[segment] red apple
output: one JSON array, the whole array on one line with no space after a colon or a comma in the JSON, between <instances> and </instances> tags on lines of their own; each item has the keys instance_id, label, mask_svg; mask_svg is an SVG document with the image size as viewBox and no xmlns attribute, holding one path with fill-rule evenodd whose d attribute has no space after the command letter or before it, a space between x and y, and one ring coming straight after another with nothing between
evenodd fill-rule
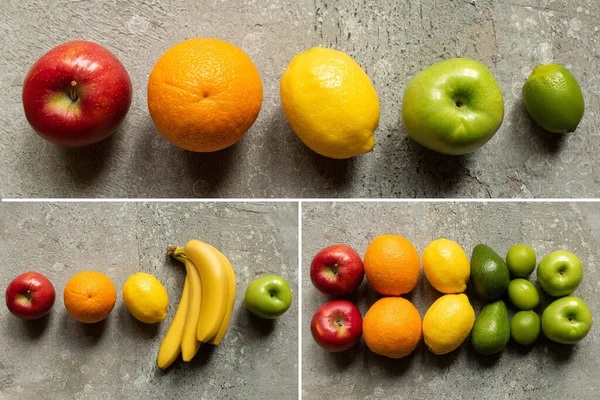
<instances>
[{"instance_id":1,"label":"red apple","mask_svg":"<svg viewBox=\"0 0 600 400\"><path fill-rule=\"evenodd\" d=\"M53 306L55 299L55 290L51 282L42 274L35 272L26 272L11 281L6 290L6 304L11 313L19 318L27 320L36 319L46 315Z\"/></svg>"},{"instance_id":2,"label":"red apple","mask_svg":"<svg viewBox=\"0 0 600 400\"><path fill-rule=\"evenodd\" d=\"M315 341L323 348L331 352L341 352L347 350L358 342L362 334L362 317L358 308L351 302L344 300L333 300L320 307L314 315L311 321L311 332Z\"/></svg>"},{"instance_id":3,"label":"red apple","mask_svg":"<svg viewBox=\"0 0 600 400\"><path fill-rule=\"evenodd\" d=\"M340 296L349 294L358 288L362 281L364 276L364 269L362 260L358 253L351 247L341 244L336 244L323 249L316 254L311 263L310 272L311 279L315 287L324 294L336 296Z\"/></svg>"},{"instance_id":4,"label":"red apple","mask_svg":"<svg viewBox=\"0 0 600 400\"><path fill-rule=\"evenodd\" d=\"M132 85L127 71L118 59L106 49L96 43L83 41L73 41L59 45L42 56L32 67L25 78L22 95L24 109L27 120L39 135L59 146L74 147L84 146L98 142L110 136L117 128L126 116L132 100Z\"/></svg>"}]
</instances>

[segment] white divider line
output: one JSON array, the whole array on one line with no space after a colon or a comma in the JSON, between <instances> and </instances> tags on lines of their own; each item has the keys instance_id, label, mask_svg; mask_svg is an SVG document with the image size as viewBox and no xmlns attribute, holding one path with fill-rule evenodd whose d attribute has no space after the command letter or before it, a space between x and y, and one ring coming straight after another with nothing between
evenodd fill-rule
<instances>
[{"instance_id":1,"label":"white divider line","mask_svg":"<svg viewBox=\"0 0 600 400\"><path fill-rule=\"evenodd\" d=\"M302 205L302 201L298 201L298 267L298 306L298 399L302 400Z\"/></svg>"},{"instance_id":2,"label":"white divider line","mask_svg":"<svg viewBox=\"0 0 600 400\"><path fill-rule=\"evenodd\" d=\"M257 203L261 202L272 203L292 203L313 202L318 203L327 202L334 203L338 202L343 203L345 202L352 203L356 202L365 203L473 203L571 203L575 202L582 203L596 203L600 202L600 198L482 198L381 198L3 198L2 202L10 203L17 202L21 203L28 202L93 202L105 203L120 202L167 202L171 203L190 202L195 202L204 203L213 202L217 203L224 202L242 202Z\"/></svg>"}]
</instances>

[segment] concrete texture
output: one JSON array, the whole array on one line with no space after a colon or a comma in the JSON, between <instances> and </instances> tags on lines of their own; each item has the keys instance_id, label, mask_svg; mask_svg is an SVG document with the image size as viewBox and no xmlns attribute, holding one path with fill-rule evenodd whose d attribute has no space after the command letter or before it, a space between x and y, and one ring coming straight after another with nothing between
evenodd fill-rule
<instances>
[{"instance_id":1,"label":"concrete texture","mask_svg":"<svg viewBox=\"0 0 600 400\"><path fill-rule=\"evenodd\" d=\"M4 204L0 206L0 252L3 256L0 286L3 290L15 276L29 270L41 271L52 281L57 292L56 302L49 316L37 322L25 323L10 314L4 304L0 308L0 399L175 399L298 399L298 307L295 302L284 316L274 322L253 317L243 306L244 291L253 278L273 272L286 278L297 296L297 205L284 203L261 203L211 204L167 203ZM179 361L164 373L156 365L157 351L179 302L185 274L183 265L165 258L166 245L182 245L191 238L199 238L216 246L230 259L236 271L238 287L231 327L220 346L204 345L190 364ZM102 271L110 277L118 291L117 304L105 322L93 325L81 324L70 318L63 305L62 291L69 278L76 273L88 269ZM151 273L164 283L170 298L167 320L155 325L142 324L131 316L122 301L121 288L128 276L139 271Z\"/></svg>"},{"instance_id":2,"label":"concrete texture","mask_svg":"<svg viewBox=\"0 0 600 400\"><path fill-rule=\"evenodd\" d=\"M600 276L598 250L600 242L600 204L562 203L441 203L435 204L361 203L303 204L302 295L302 365L303 399L343 398L348 399L554 399L598 399L600 390L600 328L594 325L586 338L575 346L557 345L541 336L532 348L521 347L512 342L498 357L487 357L476 354L468 340L459 349L445 356L435 356L421 343L411 355L403 359L393 360L378 356L368 350L363 341L345 353L329 354L313 341L309 327L313 312L330 299L312 287L308 273L311 260L320 249L335 243L346 243L363 255L372 238L385 233L400 234L409 239L421 254L430 241L444 236L461 244L469 256L477 243L487 243L503 257L513 244L521 242L529 245L537 252L538 260L553 250L562 249L574 252L584 264L584 279L574 294L585 300L597 321L600 314ZM416 289L407 295L423 316L430 305L440 296L421 274ZM363 315L379 297L364 281L359 291L349 299L356 301ZM482 304L467 290L476 312L480 311ZM543 292L540 312L550 300Z\"/></svg>"},{"instance_id":3,"label":"concrete texture","mask_svg":"<svg viewBox=\"0 0 600 400\"><path fill-rule=\"evenodd\" d=\"M229 1L89 0L3 0L0 9L0 91L3 95L0 116L0 192L3 197L470 197L599 197L600 187L597 177L600 166L595 156L600 147L600 62L600 2L593 0L461 0L441 2L418 0L403 1L329 0L272 1L260 0ZM264 83L264 105L256 122L241 143L215 154L194 154L174 148L156 131L146 107L146 80L155 62L166 49L182 40L200 36L218 37L243 48L255 62ZM112 138L96 146L78 150L59 149L37 137L25 121L20 100L23 79L33 62L55 45L74 38L96 41L118 55L130 73L134 88L134 102L125 123ZM325 160L305 147L291 131L281 110L278 86L281 74L295 54L316 45L345 50L361 64L372 79L380 97L382 111L374 152L346 161ZM468 157L446 157L427 151L407 138L399 118L402 93L409 79L428 65L455 56L474 57L488 65L497 78L505 97L505 120L498 134L483 148ZM580 81L586 100L586 114L575 135L550 135L535 127L524 110L519 90L536 65L552 62L565 64Z\"/></svg>"}]
</instances>

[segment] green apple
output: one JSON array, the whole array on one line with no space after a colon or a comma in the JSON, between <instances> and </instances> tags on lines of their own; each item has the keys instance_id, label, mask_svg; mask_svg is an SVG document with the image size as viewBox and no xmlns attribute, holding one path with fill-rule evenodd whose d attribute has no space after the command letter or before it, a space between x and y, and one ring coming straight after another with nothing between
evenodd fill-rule
<instances>
[{"instance_id":1,"label":"green apple","mask_svg":"<svg viewBox=\"0 0 600 400\"><path fill-rule=\"evenodd\" d=\"M540 318L538 314L533 311L518 311L513 317L510 324L511 332L511 336L516 343L523 345L530 345L534 343L539 335L541 326L540 323Z\"/></svg>"},{"instance_id":2,"label":"green apple","mask_svg":"<svg viewBox=\"0 0 600 400\"><path fill-rule=\"evenodd\" d=\"M524 245L518 244L511 247L508 252L506 258L506 263L512 276L519 278L525 278L531 274L534 270L536 265L536 255L534 251L531 247Z\"/></svg>"},{"instance_id":3,"label":"green apple","mask_svg":"<svg viewBox=\"0 0 600 400\"><path fill-rule=\"evenodd\" d=\"M570 252L561 250L548 254L540 263L537 269L537 279L542 289L550 296L559 297L569 295L574 292L582 280L583 272L583 268L581 262L577 256Z\"/></svg>"},{"instance_id":4,"label":"green apple","mask_svg":"<svg viewBox=\"0 0 600 400\"><path fill-rule=\"evenodd\" d=\"M510 281L508 288L508 296L512 303L518 308L522 310L530 310L538 306L540 299L538 290L532 282L522 278L518 278Z\"/></svg>"},{"instance_id":5,"label":"green apple","mask_svg":"<svg viewBox=\"0 0 600 400\"><path fill-rule=\"evenodd\" d=\"M245 303L248 310L259 317L267 319L274 319L279 317L285 313L291 305L292 301L292 292L286 280L279 276L273 275L268 275L256 279L249 284L245 293Z\"/></svg>"},{"instance_id":6,"label":"green apple","mask_svg":"<svg viewBox=\"0 0 600 400\"><path fill-rule=\"evenodd\" d=\"M554 301L543 311L541 320L542 330L547 338L555 342L565 344L574 344L580 341L587 335L591 328L593 319L590 309L582 299L574 296L567 296Z\"/></svg>"},{"instance_id":7,"label":"green apple","mask_svg":"<svg viewBox=\"0 0 600 400\"><path fill-rule=\"evenodd\" d=\"M443 61L428 67L411 79L406 88L403 96L402 113L403 123L409 136L422 145L432 150L449 155L460 155L473 152L489 141L499 128L504 118L504 106L502 93L493 75L486 66L475 60L463 58L456 58Z\"/></svg>"}]
</instances>

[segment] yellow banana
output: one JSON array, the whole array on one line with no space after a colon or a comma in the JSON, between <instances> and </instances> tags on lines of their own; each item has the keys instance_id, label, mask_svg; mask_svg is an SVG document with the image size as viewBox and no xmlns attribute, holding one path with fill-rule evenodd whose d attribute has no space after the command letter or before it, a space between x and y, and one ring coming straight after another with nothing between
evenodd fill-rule
<instances>
[{"instance_id":1,"label":"yellow banana","mask_svg":"<svg viewBox=\"0 0 600 400\"><path fill-rule=\"evenodd\" d=\"M160 346L158 354L158 367L164 370L170 366L177 358L181 352L181 339L188 308L189 294L189 281L187 275L186 277L180 301L172 321Z\"/></svg>"},{"instance_id":2,"label":"yellow banana","mask_svg":"<svg viewBox=\"0 0 600 400\"><path fill-rule=\"evenodd\" d=\"M214 247L198 240L191 240L184 246L184 253L195 265L201 277L202 293L200 313L200 322L197 326L197 340L201 342L207 342L215 337L224 320L227 310L229 299L229 281L227 269L223 265Z\"/></svg>"},{"instance_id":3,"label":"yellow banana","mask_svg":"<svg viewBox=\"0 0 600 400\"><path fill-rule=\"evenodd\" d=\"M218 254L221 261L227 270L228 274L229 290L228 296L227 311L223 321L215 337L210 341L208 343L215 345L219 344L225 335L228 329L234 305L236 294L236 278L234 270L231 264L227 258L219 251L215 249Z\"/></svg>"},{"instance_id":4,"label":"yellow banana","mask_svg":"<svg viewBox=\"0 0 600 400\"><path fill-rule=\"evenodd\" d=\"M189 294L188 307L181 339L181 352L183 361L188 362L195 356L201 344L196 338L196 332L200 314L202 290L200 276L193 262L189 259L176 251L174 257L185 264L187 275L187 279L189 279Z\"/></svg>"}]
</instances>

